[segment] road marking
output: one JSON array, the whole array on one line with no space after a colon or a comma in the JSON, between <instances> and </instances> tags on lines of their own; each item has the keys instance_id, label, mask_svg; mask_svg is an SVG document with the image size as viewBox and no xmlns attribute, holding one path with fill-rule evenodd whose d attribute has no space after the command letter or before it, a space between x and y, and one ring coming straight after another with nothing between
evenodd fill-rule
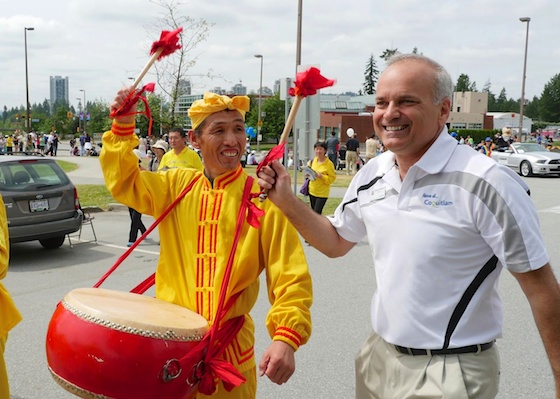
<instances>
[{"instance_id":1,"label":"road marking","mask_svg":"<svg viewBox=\"0 0 560 399\"><path fill-rule=\"evenodd\" d=\"M141 249L137 248L135 248L133 252L138 252L153 255L159 256L161 252L157 251L152 251ZM113 248L119 249L123 249L127 250L129 248L127 247L117 245L109 244L98 242L99 245L101 245ZM93 241L85 240L73 240L76 241L86 243L92 242Z\"/></svg>"}]
</instances>

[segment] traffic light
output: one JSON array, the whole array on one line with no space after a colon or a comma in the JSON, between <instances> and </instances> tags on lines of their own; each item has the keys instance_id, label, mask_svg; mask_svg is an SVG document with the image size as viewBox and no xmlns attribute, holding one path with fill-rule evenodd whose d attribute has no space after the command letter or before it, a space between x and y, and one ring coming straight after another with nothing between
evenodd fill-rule
<instances>
[{"instance_id":1,"label":"traffic light","mask_svg":"<svg viewBox=\"0 0 560 399\"><path fill-rule=\"evenodd\" d=\"M19 114L16 114L16 120L19 120Z\"/></svg>"},{"instance_id":2,"label":"traffic light","mask_svg":"<svg viewBox=\"0 0 560 399\"><path fill-rule=\"evenodd\" d=\"M67 117L68 119L72 119L73 117L73 113L70 111L67 112Z\"/></svg>"}]
</instances>

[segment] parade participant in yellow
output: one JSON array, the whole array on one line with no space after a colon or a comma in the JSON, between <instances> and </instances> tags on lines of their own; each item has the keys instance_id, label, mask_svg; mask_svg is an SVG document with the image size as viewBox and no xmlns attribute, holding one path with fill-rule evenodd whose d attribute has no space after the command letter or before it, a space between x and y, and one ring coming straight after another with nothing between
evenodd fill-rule
<instances>
[{"instance_id":1,"label":"parade participant in yellow","mask_svg":"<svg viewBox=\"0 0 560 399\"><path fill-rule=\"evenodd\" d=\"M311 207L316 213L321 214L330 194L330 186L336 179L336 174L333 162L327 157L327 144L324 142L318 142L314 144L314 149L316 157L310 162L310 167L315 173L315 179L309 182L309 192Z\"/></svg>"},{"instance_id":2,"label":"parade participant in yellow","mask_svg":"<svg viewBox=\"0 0 560 399\"><path fill-rule=\"evenodd\" d=\"M186 145L186 136L184 130L181 128L173 128L168 135L169 144L171 148L171 150L165 153L160 162L158 167L158 171L175 168L192 168L202 170L203 166L199 155L193 150Z\"/></svg>"},{"instance_id":3,"label":"parade participant in yellow","mask_svg":"<svg viewBox=\"0 0 560 399\"><path fill-rule=\"evenodd\" d=\"M21 320L21 316L8 292L2 283L0 282L0 398L10 398L7 372L4 357L4 352L6 343L8 336L8 332ZM7 224L7 219L4 202L0 196L0 280L2 280L7 274L9 259L9 240Z\"/></svg>"},{"instance_id":4,"label":"parade participant in yellow","mask_svg":"<svg viewBox=\"0 0 560 399\"><path fill-rule=\"evenodd\" d=\"M229 97L206 92L202 100L195 101L189 110L194 130L188 134L191 144L201 151L204 162L204 171L179 168L157 173L139 170L136 158L132 150L139 142L134 133L134 108L131 115L114 118L112 130L103 135L103 151L100 159L107 187L115 199L141 212L157 218L185 187L198 178L188 193L159 225L161 244L160 258L156 274L156 297L188 308L202 315L212 324L215 316L219 293L237 225L236 221L247 177L239 162L245 151L245 134L244 117L249 108L249 98L245 96ZM256 397L256 363L254 353L254 323L249 313L256 301L259 290L259 274L264 271L271 305L265 324L273 341L262 356L258 372L279 385L287 382L295 370L295 351L308 341L311 331L310 308L312 301L311 279L298 234L278 208L269 201L260 203L254 198L251 206L266 213L259 218L260 228L253 228L244 221L236 251L226 299L236 297L234 304L225 317L227 321L239 316L245 319L243 326L223 355L245 377L246 382L228 392L221 381L211 398L248 399ZM128 96L130 89L121 89L110 106L116 110ZM260 188L254 181L251 192L258 193ZM209 397L198 392L197 399Z\"/></svg>"}]
</instances>

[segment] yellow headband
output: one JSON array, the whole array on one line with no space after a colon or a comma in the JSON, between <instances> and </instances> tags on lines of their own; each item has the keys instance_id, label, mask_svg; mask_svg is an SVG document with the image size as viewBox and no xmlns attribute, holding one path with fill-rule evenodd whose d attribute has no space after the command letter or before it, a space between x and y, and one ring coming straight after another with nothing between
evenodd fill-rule
<instances>
[{"instance_id":1,"label":"yellow headband","mask_svg":"<svg viewBox=\"0 0 560 399\"><path fill-rule=\"evenodd\" d=\"M191 120L193 129L195 129L209 116L214 113L222 111L226 109L233 110L237 110L241 115L244 120L245 118L245 113L250 109L250 99L246 96L234 96L233 98L216 94L217 93L206 92L202 100L198 100L194 101L188 111L188 115Z\"/></svg>"}]
</instances>

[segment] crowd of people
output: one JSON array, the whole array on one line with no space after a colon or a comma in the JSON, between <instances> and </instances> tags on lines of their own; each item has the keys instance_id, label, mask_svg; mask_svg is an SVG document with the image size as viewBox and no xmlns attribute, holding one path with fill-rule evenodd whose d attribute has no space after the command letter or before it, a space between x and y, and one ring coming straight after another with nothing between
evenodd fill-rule
<instances>
[{"instance_id":1,"label":"crowd of people","mask_svg":"<svg viewBox=\"0 0 560 399\"><path fill-rule=\"evenodd\" d=\"M18 129L13 134L5 135L0 135L0 155L15 155L19 153L38 153L46 155L56 156L58 149L60 139L56 131L48 133L40 133L33 131L28 133Z\"/></svg>"}]
</instances>

